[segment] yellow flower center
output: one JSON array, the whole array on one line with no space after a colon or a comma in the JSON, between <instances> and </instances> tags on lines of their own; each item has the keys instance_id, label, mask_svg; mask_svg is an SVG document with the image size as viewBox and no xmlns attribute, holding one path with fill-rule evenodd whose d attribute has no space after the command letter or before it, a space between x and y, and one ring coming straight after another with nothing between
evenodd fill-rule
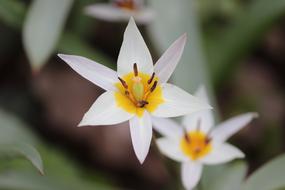
<instances>
[{"instance_id":1,"label":"yellow flower center","mask_svg":"<svg viewBox=\"0 0 285 190\"><path fill-rule=\"evenodd\" d=\"M133 113L140 117L142 116L145 109L149 112L152 112L156 110L158 106L164 102L161 86L158 83L158 79L155 74L149 75L138 71L137 64L134 64L134 72L130 72L130 73L125 75L121 78L119 77L120 82L115 84L118 90L115 94L115 97L117 105L129 113Z\"/></svg>"},{"instance_id":2,"label":"yellow flower center","mask_svg":"<svg viewBox=\"0 0 285 190\"><path fill-rule=\"evenodd\" d=\"M184 154L191 158L189 159L196 160L205 156L211 152L212 148L211 141L207 135L198 129L197 130L186 133L182 139L181 138L180 146Z\"/></svg>"},{"instance_id":3,"label":"yellow flower center","mask_svg":"<svg viewBox=\"0 0 285 190\"><path fill-rule=\"evenodd\" d=\"M116 6L123 9L132 11L137 9L137 8L134 1L132 0L115 0L114 5L115 3L115 7Z\"/></svg>"}]
</instances>

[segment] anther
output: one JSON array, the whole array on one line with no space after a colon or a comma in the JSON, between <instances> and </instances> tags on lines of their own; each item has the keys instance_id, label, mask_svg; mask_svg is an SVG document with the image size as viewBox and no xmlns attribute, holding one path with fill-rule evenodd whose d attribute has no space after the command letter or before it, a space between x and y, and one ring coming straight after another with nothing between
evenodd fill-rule
<instances>
[{"instance_id":1,"label":"anther","mask_svg":"<svg viewBox=\"0 0 285 190\"><path fill-rule=\"evenodd\" d=\"M157 81L156 80L150 90L152 93L154 91L157 85Z\"/></svg>"},{"instance_id":2,"label":"anther","mask_svg":"<svg viewBox=\"0 0 285 190\"><path fill-rule=\"evenodd\" d=\"M128 87L127 83L121 78L119 76L118 78L125 89L129 88Z\"/></svg>"},{"instance_id":3,"label":"anther","mask_svg":"<svg viewBox=\"0 0 285 190\"><path fill-rule=\"evenodd\" d=\"M205 142L205 144L209 144L210 143L212 139L210 137L206 137Z\"/></svg>"},{"instance_id":4,"label":"anther","mask_svg":"<svg viewBox=\"0 0 285 190\"><path fill-rule=\"evenodd\" d=\"M142 100L138 102L138 107L142 108L146 105L150 103L146 102L148 101Z\"/></svg>"},{"instance_id":5,"label":"anther","mask_svg":"<svg viewBox=\"0 0 285 190\"><path fill-rule=\"evenodd\" d=\"M188 134L186 132L184 135L185 140L189 143L190 143L190 138Z\"/></svg>"},{"instance_id":6,"label":"anther","mask_svg":"<svg viewBox=\"0 0 285 190\"><path fill-rule=\"evenodd\" d=\"M155 74L154 72L153 72L150 79L148 80L148 84L151 84L154 78Z\"/></svg>"},{"instance_id":7,"label":"anther","mask_svg":"<svg viewBox=\"0 0 285 190\"><path fill-rule=\"evenodd\" d=\"M138 76L138 70L137 63L134 63L133 67L134 75L137 76Z\"/></svg>"},{"instance_id":8,"label":"anther","mask_svg":"<svg viewBox=\"0 0 285 190\"><path fill-rule=\"evenodd\" d=\"M187 129L183 127L184 132L184 136L185 140L189 143L191 142L191 139L189 135L188 134Z\"/></svg>"}]
</instances>

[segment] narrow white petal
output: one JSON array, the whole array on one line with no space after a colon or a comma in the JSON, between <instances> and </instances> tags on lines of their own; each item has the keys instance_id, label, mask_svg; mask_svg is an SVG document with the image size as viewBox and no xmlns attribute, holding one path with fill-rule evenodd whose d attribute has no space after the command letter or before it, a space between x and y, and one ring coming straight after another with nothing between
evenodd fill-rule
<instances>
[{"instance_id":1,"label":"narrow white petal","mask_svg":"<svg viewBox=\"0 0 285 190\"><path fill-rule=\"evenodd\" d=\"M246 113L232 118L216 126L210 135L215 141L225 142L223 141L225 141L248 124L253 119L257 117L259 115L256 113Z\"/></svg>"},{"instance_id":2,"label":"narrow white petal","mask_svg":"<svg viewBox=\"0 0 285 190\"><path fill-rule=\"evenodd\" d=\"M206 133L214 126L214 117L212 111L213 110L203 110L196 113L184 116L182 122L184 126L186 126L188 131L194 130L197 129L197 125L199 124L200 125L200 129ZM200 86L197 91L196 90L195 97L201 98L200 99L209 104L211 104L210 103L206 90L204 86Z\"/></svg>"},{"instance_id":3,"label":"narrow white petal","mask_svg":"<svg viewBox=\"0 0 285 190\"><path fill-rule=\"evenodd\" d=\"M134 115L125 111L119 107L117 106L114 95L114 92L108 91L104 93L94 102L94 103L89 110L85 114L82 120L79 125L80 126L95 125L110 125L120 123L129 120Z\"/></svg>"},{"instance_id":4,"label":"narrow white petal","mask_svg":"<svg viewBox=\"0 0 285 190\"><path fill-rule=\"evenodd\" d=\"M85 9L85 13L90 16L106 21L113 22L129 21L130 17L134 17L138 23L145 24L151 22L154 18L154 13L153 9L142 7L138 10L133 11L131 10L125 10L121 8L114 6L110 4L102 3L96 3L96 4L88 6Z\"/></svg>"},{"instance_id":5,"label":"narrow white petal","mask_svg":"<svg viewBox=\"0 0 285 190\"><path fill-rule=\"evenodd\" d=\"M189 160L189 159L182 151L180 147L180 142L177 140L165 138L159 138L156 142L160 151L165 155L171 159L172 159L179 162L184 162Z\"/></svg>"},{"instance_id":6,"label":"narrow white petal","mask_svg":"<svg viewBox=\"0 0 285 190\"><path fill-rule=\"evenodd\" d=\"M133 63L137 63L139 71L150 74L152 74L153 70L153 65L152 58L143 38L140 33L137 27L133 18L131 18L125 31L124 36L123 42L121 47L118 59L117 68L118 74L121 76L133 71Z\"/></svg>"},{"instance_id":7,"label":"narrow white petal","mask_svg":"<svg viewBox=\"0 0 285 190\"><path fill-rule=\"evenodd\" d=\"M156 63L154 67L154 70L159 79L159 82L163 83L167 82L171 75L175 69L182 55L187 39L187 35L185 34L184 34L176 40L165 52Z\"/></svg>"},{"instance_id":8,"label":"narrow white petal","mask_svg":"<svg viewBox=\"0 0 285 190\"><path fill-rule=\"evenodd\" d=\"M58 54L58 56L66 62L69 66L83 77L88 80L102 88L106 90L112 90L110 91L116 90L115 86L114 85L118 80L116 72L102 65L84 57L72 55Z\"/></svg>"},{"instance_id":9,"label":"narrow white petal","mask_svg":"<svg viewBox=\"0 0 285 190\"><path fill-rule=\"evenodd\" d=\"M194 162L189 161L184 163L183 163L181 167L182 182L185 189L190 190L197 186L197 185L199 182L202 174L202 170L203 168L202 164Z\"/></svg>"},{"instance_id":10,"label":"narrow white petal","mask_svg":"<svg viewBox=\"0 0 285 190\"><path fill-rule=\"evenodd\" d=\"M134 11L133 16L135 18L136 22L143 24L147 24L154 20L155 14L154 10L148 7L144 7L137 11Z\"/></svg>"},{"instance_id":11,"label":"narrow white petal","mask_svg":"<svg viewBox=\"0 0 285 190\"><path fill-rule=\"evenodd\" d=\"M157 117L174 117L189 114L203 110L207 109L211 109L212 108L208 104L201 100L191 95L185 91L179 88L174 85L166 83L165 83L161 85L162 87L163 96L164 100L164 103L160 104L158 107L152 114Z\"/></svg>"},{"instance_id":12,"label":"narrow white petal","mask_svg":"<svg viewBox=\"0 0 285 190\"><path fill-rule=\"evenodd\" d=\"M143 163L149 151L151 141L152 137L152 127L151 118L149 114L145 111L142 117L141 118L134 116L130 121L130 129L132 142L134 150L135 153L137 157L141 164Z\"/></svg>"},{"instance_id":13,"label":"narrow white petal","mask_svg":"<svg viewBox=\"0 0 285 190\"><path fill-rule=\"evenodd\" d=\"M227 143L219 144L221 143L214 143L212 152L200 160L202 163L210 165L225 163L237 158L244 158L244 153L242 152L237 148Z\"/></svg>"},{"instance_id":14,"label":"narrow white petal","mask_svg":"<svg viewBox=\"0 0 285 190\"><path fill-rule=\"evenodd\" d=\"M169 138L176 139L181 138L182 135L183 137L183 126L179 125L178 123L171 119L165 118L152 117L153 128L160 133L160 134Z\"/></svg>"},{"instance_id":15,"label":"narrow white petal","mask_svg":"<svg viewBox=\"0 0 285 190\"><path fill-rule=\"evenodd\" d=\"M88 6L85 8L85 12L86 14L102 20L108 21L119 22L117 21L128 20L132 16L131 11L125 11L122 9L115 6L113 6L110 4L99 3L92 5Z\"/></svg>"}]
</instances>

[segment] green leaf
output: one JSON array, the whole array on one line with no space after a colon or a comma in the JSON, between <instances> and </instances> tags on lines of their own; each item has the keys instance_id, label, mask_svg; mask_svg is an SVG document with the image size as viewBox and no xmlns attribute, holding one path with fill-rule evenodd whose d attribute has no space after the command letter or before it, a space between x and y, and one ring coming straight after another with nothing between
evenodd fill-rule
<instances>
[{"instance_id":1,"label":"green leaf","mask_svg":"<svg viewBox=\"0 0 285 190\"><path fill-rule=\"evenodd\" d=\"M58 47L58 51L61 53L71 54L83 56L93 60L110 68L115 69L115 65L111 59L100 51L92 47L87 43L72 33L65 33L62 37L59 43Z\"/></svg>"},{"instance_id":2,"label":"green leaf","mask_svg":"<svg viewBox=\"0 0 285 190\"><path fill-rule=\"evenodd\" d=\"M42 64L44 64L53 52L55 48L62 31L64 27L67 16L72 4L73 0L62 0L58 1L44 0L34 0L30 8L26 19L24 24L23 33L23 38L25 50L30 61L34 69L38 69Z\"/></svg>"},{"instance_id":3,"label":"green leaf","mask_svg":"<svg viewBox=\"0 0 285 190\"><path fill-rule=\"evenodd\" d=\"M226 81L226 78L230 76L235 69L239 60L247 53L251 50L270 28L271 25L280 17L285 14L285 0L275 0L271 1L265 0L255 0L257 1L252 1L252 4L248 8L243 10L232 26L218 37L215 37L215 40L210 43L209 54L209 60L211 68L215 82L215 85L218 85L224 81Z\"/></svg>"},{"instance_id":4,"label":"green leaf","mask_svg":"<svg viewBox=\"0 0 285 190\"><path fill-rule=\"evenodd\" d=\"M103 186L99 186L95 184L86 183L86 182L79 180L75 178L71 180L65 180L58 178L43 176L36 175L32 173L28 172L8 172L10 173L5 173L0 175L0 189L27 190L79 190L77 189L84 190L92 190L96 189L105 190L109 190L112 188L108 188Z\"/></svg>"},{"instance_id":5,"label":"green leaf","mask_svg":"<svg viewBox=\"0 0 285 190\"><path fill-rule=\"evenodd\" d=\"M247 170L247 166L245 162L241 161L240 161L229 164L227 164L219 166L210 166L206 167L204 173L203 172L202 185L203 189L208 190L206 189L217 190L240 190L241 185L246 175Z\"/></svg>"},{"instance_id":6,"label":"green leaf","mask_svg":"<svg viewBox=\"0 0 285 190\"><path fill-rule=\"evenodd\" d=\"M279 156L263 166L255 172L246 180L241 189L244 190L273 190L278 189L285 188L285 182L284 178L285 174L285 154Z\"/></svg>"},{"instance_id":7,"label":"green leaf","mask_svg":"<svg viewBox=\"0 0 285 190\"><path fill-rule=\"evenodd\" d=\"M16 0L3 0L1 1L0 2L0 20L10 26L14 28L20 29L22 25L23 20L25 13L26 8L23 2L24 1Z\"/></svg>"},{"instance_id":8,"label":"green leaf","mask_svg":"<svg viewBox=\"0 0 285 190\"><path fill-rule=\"evenodd\" d=\"M20 120L14 116L7 113L0 109L0 144L12 144L22 142L31 144L35 144L36 140L36 139L33 135L29 130L28 126L26 125Z\"/></svg>"},{"instance_id":9,"label":"green leaf","mask_svg":"<svg viewBox=\"0 0 285 190\"><path fill-rule=\"evenodd\" d=\"M14 116L8 114L3 111L0 110L0 155L21 155L31 162L34 167L39 170L40 173L43 174L43 165L41 157L37 150L31 145L29 144L36 144L36 138L29 131L28 127L18 119Z\"/></svg>"},{"instance_id":10,"label":"green leaf","mask_svg":"<svg viewBox=\"0 0 285 190\"><path fill-rule=\"evenodd\" d=\"M33 166L43 175L44 175L43 162L41 157L38 151L32 146L28 144L22 143L17 143L19 144L15 144L8 146L9 150L13 150L17 153L23 156L32 163Z\"/></svg>"}]
</instances>

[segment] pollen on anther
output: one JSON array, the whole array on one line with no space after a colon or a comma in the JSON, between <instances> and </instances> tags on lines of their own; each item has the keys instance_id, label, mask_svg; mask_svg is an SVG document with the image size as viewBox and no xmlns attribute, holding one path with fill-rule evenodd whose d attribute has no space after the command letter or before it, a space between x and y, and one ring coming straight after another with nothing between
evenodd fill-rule
<instances>
[{"instance_id":1,"label":"pollen on anther","mask_svg":"<svg viewBox=\"0 0 285 190\"><path fill-rule=\"evenodd\" d=\"M151 84L154 78L155 74L154 72L153 72L150 79L148 80L148 84Z\"/></svg>"},{"instance_id":2,"label":"pollen on anther","mask_svg":"<svg viewBox=\"0 0 285 190\"><path fill-rule=\"evenodd\" d=\"M158 82L156 80L150 90L152 93L154 91L156 87Z\"/></svg>"},{"instance_id":3,"label":"pollen on anther","mask_svg":"<svg viewBox=\"0 0 285 190\"><path fill-rule=\"evenodd\" d=\"M187 135L187 131L184 135L185 140L189 143L190 143L190 138L188 134Z\"/></svg>"},{"instance_id":4,"label":"pollen on anther","mask_svg":"<svg viewBox=\"0 0 285 190\"><path fill-rule=\"evenodd\" d=\"M206 137L205 144L209 144L212 140L210 137Z\"/></svg>"},{"instance_id":5,"label":"pollen on anther","mask_svg":"<svg viewBox=\"0 0 285 190\"><path fill-rule=\"evenodd\" d=\"M133 67L134 75L137 76L138 76L138 70L137 63L134 63Z\"/></svg>"},{"instance_id":6,"label":"pollen on anther","mask_svg":"<svg viewBox=\"0 0 285 190\"><path fill-rule=\"evenodd\" d=\"M127 84L122 78L118 77L118 78L125 89L128 89L128 85Z\"/></svg>"}]
</instances>

